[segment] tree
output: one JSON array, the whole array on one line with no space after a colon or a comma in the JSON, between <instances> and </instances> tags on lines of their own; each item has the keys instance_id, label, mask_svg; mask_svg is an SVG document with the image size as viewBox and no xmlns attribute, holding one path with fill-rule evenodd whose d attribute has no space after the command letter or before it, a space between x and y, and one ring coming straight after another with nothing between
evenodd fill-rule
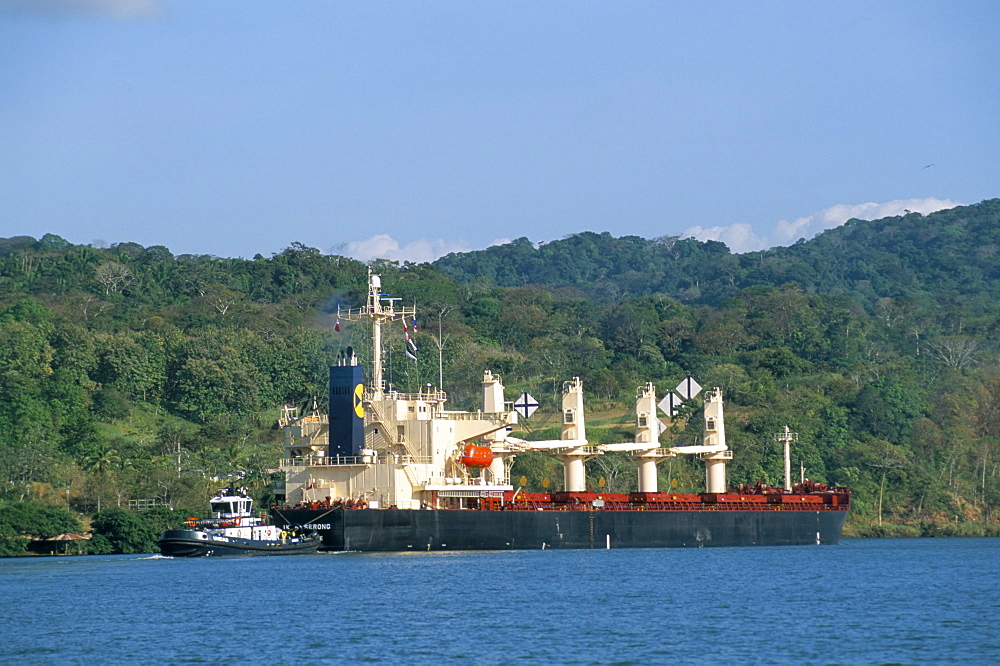
<instances>
[{"instance_id":1,"label":"tree","mask_svg":"<svg viewBox=\"0 0 1000 666\"><path fill-rule=\"evenodd\" d=\"M94 535L91 541L91 552L95 554L120 553L125 554L157 552L156 544L159 534L151 522L144 517L119 508L108 508L95 514L92 524Z\"/></svg>"},{"instance_id":2,"label":"tree","mask_svg":"<svg viewBox=\"0 0 1000 666\"><path fill-rule=\"evenodd\" d=\"M108 478L114 470L120 467L122 463L122 459L109 441L102 441L93 449L84 456L83 460L84 468L90 471L94 474L97 486L96 490L97 498L97 509L100 513L103 492L108 483Z\"/></svg>"},{"instance_id":3,"label":"tree","mask_svg":"<svg viewBox=\"0 0 1000 666\"><path fill-rule=\"evenodd\" d=\"M65 252L72 249L73 245L58 235L47 233L40 239L36 245L36 249L40 252Z\"/></svg>"},{"instance_id":4,"label":"tree","mask_svg":"<svg viewBox=\"0 0 1000 666\"><path fill-rule=\"evenodd\" d=\"M948 367L960 371L975 363L978 359L977 351L980 345L979 340L965 336L943 336L928 342L927 346L930 350L931 355L942 362Z\"/></svg>"},{"instance_id":5,"label":"tree","mask_svg":"<svg viewBox=\"0 0 1000 666\"><path fill-rule=\"evenodd\" d=\"M900 447L896 446L884 441L878 441L873 443L870 456L866 464L876 470L880 476L877 509L879 526L883 525L883 502L886 478L889 473L898 471L906 467L907 463L906 451Z\"/></svg>"},{"instance_id":6,"label":"tree","mask_svg":"<svg viewBox=\"0 0 1000 666\"><path fill-rule=\"evenodd\" d=\"M867 386L857 395L856 408L870 432L877 437L893 442L905 442L915 422L926 413L926 404L921 395L919 386L908 378L897 374L892 374L878 379Z\"/></svg>"},{"instance_id":7,"label":"tree","mask_svg":"<svg viewBox=\"0 0 1000 666\"><path fill-rule=\"evenodd\" d=\"M637 487L637 464L628 454L617 452L610 452L596 457L589 461L589 466L601 477L605 479L606 485L603 490L610 493L630 492ZM596 481L591 479L592 487L597 487Z\"/></svg>"},{"instance_id":8,"label":"tree","mask_svg":"<svg viewBox=\"0 0 1000 666\"><path fill-rule=\"evenodd\" d=\"M163 340L156 334L144 331L140 333L101 335L97 339L98 364L93 377L108 389L117 390L133 403L159 398L166 378L166 361Z\"/></svg>"},{"instance_id":9,"label":"tree","mask_svg":"<svg viewBox=\"0 0 1000 666\"><path fill-rule=\"evenodd\" d=\"M98 281L104 286L106 295L120 292L135 282L135 277L129 268L123 264L116 262L107 262L98 266L95 271Z\"/></svg>"}]
</instances>

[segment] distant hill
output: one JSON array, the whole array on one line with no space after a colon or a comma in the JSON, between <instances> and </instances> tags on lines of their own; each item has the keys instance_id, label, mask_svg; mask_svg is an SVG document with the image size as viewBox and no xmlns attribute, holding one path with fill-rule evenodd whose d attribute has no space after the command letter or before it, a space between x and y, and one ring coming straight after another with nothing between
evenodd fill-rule
<instances>
[{"instance_id":1,"label":"distant hill","mask_svg":"<svg viewBox=\"0 0 1000 666\"><path fill-rule=\"evenodd\" d=\"M648 240L633 236L615 238L607 233L585 232L535 247L526 237L484 250L446 255L432 265L463 283L486 281L496 286L542 285L553 290L569 289L604 303L655 293L666 293L685 303L718 305L744 288L797 283L806 293L845 294L870 306L880 298L956 299L973 308L997 302L1000 292L1000 198L926 215L917 213L871 221L851 220L808 241L760 252L732 254L723 243L671 237Z\"/></svg>"}]
</instances>

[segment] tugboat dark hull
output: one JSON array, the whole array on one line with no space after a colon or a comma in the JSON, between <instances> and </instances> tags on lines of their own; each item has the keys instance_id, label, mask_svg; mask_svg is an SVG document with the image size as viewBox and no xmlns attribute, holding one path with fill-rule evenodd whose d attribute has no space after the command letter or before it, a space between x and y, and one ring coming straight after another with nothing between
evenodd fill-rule
<instances>
[{"instance_id":1,"label":"tugboat dark hull","mask_svg":"<svg viewBox=\"0 0 1000 666\"><path fill-rule=\"evenodd\" d=\"M501 511L366 509L345 510L282 509L273 511L271 518L275 524L306 525L323 537L322 549L339 551L484 550L682 547L838 544L847 511L825 510L753 511L731 510L703 511L545 511L505 510Z\"/></svg>"},{"instance_id":2,"label":"tugboat dark hull","mask_svg":"<svg viewBox=\"0 0 1000 666\"><path fill-rule=\"evenodd\" d=\"M322 544L323 538L318 535L282 540L268 541L219 536L198 530L167 530L160 538L157 543L162 555L176 557L228 556L237 555L286 555L314 553Z\"/></svg>"}]
</instances>

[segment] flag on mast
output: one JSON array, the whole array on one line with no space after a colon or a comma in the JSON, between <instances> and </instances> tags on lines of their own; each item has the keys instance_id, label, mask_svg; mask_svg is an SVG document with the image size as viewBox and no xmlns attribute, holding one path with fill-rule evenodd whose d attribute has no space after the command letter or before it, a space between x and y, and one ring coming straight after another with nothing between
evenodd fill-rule
<instances>
[{"instance_id":1,"label":"flag on mast","mask_svg":"<svg viewBox=\"0 0 1000 666\"><path fill-rule=\"evenodd\" d=\"M402 323L406 340L408 347L404 348L406 355L415 361L417 360L416 354L417 350L416 346L409 333L409 330L406 323L405 318L402 318ZM413 331L417 331L415 327Z\"/></svg>"}]
</instances>

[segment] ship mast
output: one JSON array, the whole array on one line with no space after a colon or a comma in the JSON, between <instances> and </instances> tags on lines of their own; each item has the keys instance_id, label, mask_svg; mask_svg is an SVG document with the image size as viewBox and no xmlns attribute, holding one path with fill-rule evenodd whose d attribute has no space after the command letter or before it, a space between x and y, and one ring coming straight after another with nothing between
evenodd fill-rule
<instances>
[{"instance_id":1,"label":"ship mast","mask_svg":"<svg viewBox=\"0 0 1000 666\"><path fill-rule=\"evenodd\" d=\"M790 457L790 443L798 440L798 434L791 432L786 424L782 433L775 435L775 440L783 443L784 451L784 488L786 492L792 492Z\"/></svg>"},{"instance_id":2,"label":"ship mast","mask_svg":"<svg viewBox=\"0 0 1000 666\"><path fill-rule=\"evenodd\" d=\"M357 321L368 319L372 322L372 342L373 346L372 377L370 384L373 400L381 400L384 396L385 386L383 382L382 339L381 327L383 323L415 316L415 308L402 306L397 308L396 303L400 298L392 298L381 292L381 281L380 276L372 274L369 269L368 286L368 293L366 305L360 308L349 309L345 312L338 311L338 315L343 315L346 319Z\"/></svg>"}]
</instances>

